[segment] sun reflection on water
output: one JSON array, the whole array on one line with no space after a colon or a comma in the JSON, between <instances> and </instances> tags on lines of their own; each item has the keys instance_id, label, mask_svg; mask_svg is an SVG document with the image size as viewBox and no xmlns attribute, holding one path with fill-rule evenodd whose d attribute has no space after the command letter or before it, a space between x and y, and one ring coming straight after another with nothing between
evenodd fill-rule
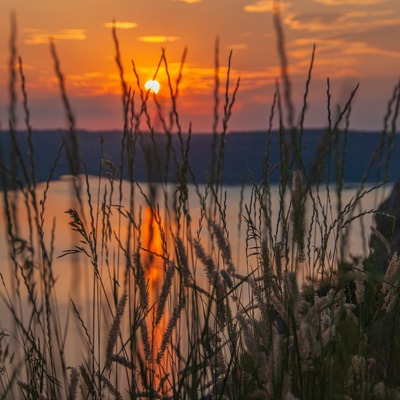
<instances>
[{"instance_id":1,"label":"sun reflection on water","mask_svg":"<svg viewBox=\"0 0 400 400\"><path fill-rule=\"evenodd\" d=\"M140 230L142 246L141 259L148 288L150 307L150 311L146 318L146 322L149 329L152 357L152 361L156 360L167 324L169 316L168 308L165 309L160 321L156 323L156 318L157 302L159 298L164 279L165 262L162 256L164 252L164 242L160 215L158 210L152 208L148 206L143 210L143 221ZM168 371L168 364L163 359L161 365L165 375ZM160 378L157 374L154 378L157 387L160 382Z\"/></svg>"}]
</instances>

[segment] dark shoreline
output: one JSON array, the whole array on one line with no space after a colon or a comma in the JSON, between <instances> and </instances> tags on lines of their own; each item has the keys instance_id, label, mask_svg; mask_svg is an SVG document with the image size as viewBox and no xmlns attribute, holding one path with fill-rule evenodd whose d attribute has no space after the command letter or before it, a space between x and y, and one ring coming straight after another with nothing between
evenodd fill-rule
<instances>
[{"instance_id":1,"label":"dark shoreline","mask_svg":"<svg viewBox=\"0 0 400 400\"><path fill-rule=\"evenodd\" d=\"M233 132L225 135L224 162L224 183L233 185L247 183L253 179L260 183L264 174L265 156L267 152L267 133L260 131L255 132ZM382 134L377 132L350 131L345 139L346 147L343 154L344 137L342 132L336 145L331 147L331 153L325 157L325 163L331 167L326 169L330 182L335 180L335 169L334 160L337 153L340 160L344 157L343 172L343 182L348 185L360 182L376 150L382 142ZM85 163L88 174L99 175L101 159L105 158L118 166L120 165L122 132L118 131L95 132L82 130L77 132L79 138L80 158ZM137 139L136 144L134 177L138 181L158 180L159 172L165 173L165 166L167 161L168 137L164 134L155 134L153 143L148 133L143 133ZM38 130L31 133L34 147L36 178L38 182L47 181L63 139L69 135L63 130ZM189 150L189 164L197 183L205 183L210 170L212 155L213 134L196 134L191 135ZM312 129L303 131L302 144L302 157L305 169L310 171L317 154L320 154L320 144L324 136L324 130ZM382 160L377 159L366 182L396 181L400 179L400 170L397 160L392 158L388 164L383 156ZM269 167L277 166L280 160L281 142L278 132L272 132L269 138ZM1 132L0 137L5 163L9 165L12 156L9 133ZM25 132L17 132L17 141L23 158L29 166L29 148ZM54 172L53 179L70 173L67 158L63 153ZM177 135L173 133L170 146L176 155L177 162L181 163L181 144ZM400 135L392 135L392 143L383 142L383 154L387 153L388 146L393 146L393 154L400 146ZM168 181L172 182L176 180L177 170L174 166L174 159L170 153ZM275 169L269 177L270 183L279 183L279 167ZM153 167L153 176L149 176L148 166L151 162ZM182 135L184 147L189 136ZM155 146L159 155L155 158ZM82 163L81 172L85 172ZM157 165L161 166L157 174ZM290 134L285 134L288 141ZM123 174L126 179L129 174Z\"/></svg>"}]
</instances>

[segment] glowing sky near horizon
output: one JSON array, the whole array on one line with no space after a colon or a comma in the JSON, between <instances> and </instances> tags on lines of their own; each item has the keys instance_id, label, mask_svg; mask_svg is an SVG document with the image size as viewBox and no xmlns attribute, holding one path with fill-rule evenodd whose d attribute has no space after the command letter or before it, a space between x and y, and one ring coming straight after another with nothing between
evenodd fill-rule
<instances>
[{"instance_id":1,"label":"glowing sky near horizon","mask_svg":"<svg viewBox=\"0 0 400 400\"><path fill-rule=\"evenodd\" d=\"M210 132L213 122L214 46L217 35L220 42L221 104L229 53L233 49L231 77L233 85L240 75L241 82L229 127L231 131L266 129L275 88L275 81L279 74L279 62L272 13L272 0L151 0L143 1L121 0L1 0L0 5L0 121L3 129L8 126L9 36L11 11L16 13L18 29L17 47L24 64L33 127L37 129L65 127L66 123L49 48L49 36L54 39L78 129L121 129L123 125L120 84L111 29L113 18L116 22L126 82L137 90L131 64L134 60L142 84L152 79L161 55L161 49L165 48L172 82L177 78L184 47L188 48L177 104L184 132L192 122L193 131ZM350 126L355 129L378 130L382 128L387 103L400 76L400 0L281 0L282 18L296 113L300 113L312 48L316 43L316 54L305 126L322 127L327 126L326 95L326 78L330 77L333 105L344 105L352 89L359 81L360 87L354 102ZM161 68L157 77L162 88L157 96L164 109L170 110L165 69ZM20 106L18 127L23 128L23 114Z\"/></svg>"}]
</instances>

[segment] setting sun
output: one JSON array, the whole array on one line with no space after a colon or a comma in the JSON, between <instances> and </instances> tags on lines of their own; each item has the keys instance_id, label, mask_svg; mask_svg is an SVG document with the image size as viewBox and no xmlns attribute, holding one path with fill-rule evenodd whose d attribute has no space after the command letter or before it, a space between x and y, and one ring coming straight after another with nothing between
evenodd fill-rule
<instances>
[{"instance_id":1,"label":"setting sun","mask_svg":"<svg viewBox=\"0 0 400 400\"><path fill-rule=\"evenodd\" d=\"M144 86L146 90L151 91L156 94L159 92L160 88L160 83L154 80L150 80L146 82Z\"/></svg>"}]
</instances>

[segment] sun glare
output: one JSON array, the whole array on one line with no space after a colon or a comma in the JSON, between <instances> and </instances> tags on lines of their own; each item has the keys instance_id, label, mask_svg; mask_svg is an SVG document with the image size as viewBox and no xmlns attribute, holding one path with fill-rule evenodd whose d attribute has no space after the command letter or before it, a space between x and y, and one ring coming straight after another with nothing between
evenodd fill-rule
<instances>
[{"instance_id":1,"label":"sun glare","mask_svg":"<svg viewBox=\"0 0 400 400\"><path fill-rule=\"evenodd\" d=\"M149 90L156 94L159 92L160 88L160 83L154 80L150 80L146 82L144 86L146 90Z\"/></svg>"}]
</instances>

